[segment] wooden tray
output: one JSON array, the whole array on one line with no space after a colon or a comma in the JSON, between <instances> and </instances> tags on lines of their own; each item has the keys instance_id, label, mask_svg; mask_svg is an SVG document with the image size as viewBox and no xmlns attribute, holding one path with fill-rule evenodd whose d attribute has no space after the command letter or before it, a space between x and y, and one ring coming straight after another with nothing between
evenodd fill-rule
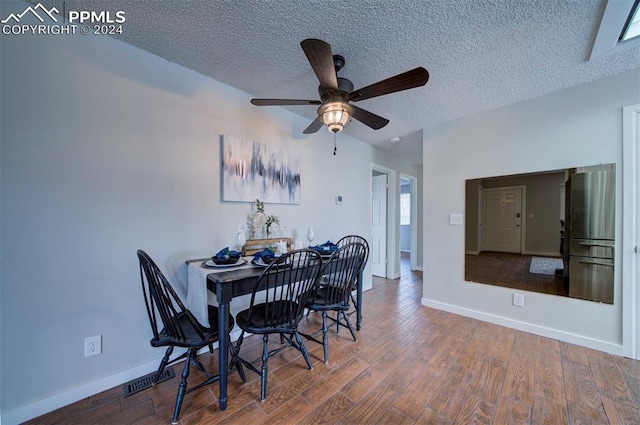
<instances>
[{"instance_id":1,"label":"wooden tray","mask_svg":"<svg viewBox=\"0 0 640 425\"><path fill-rule=\"evenodd\" d=\"M242 249L243 256L249 256L261 251L266 248L275 248L277 242L283 241L287 243L287 251L291 251L293 243L293 238L272 238L270 239L261 239L247 240L245 244Z\"/></svg>"}]
</instances>

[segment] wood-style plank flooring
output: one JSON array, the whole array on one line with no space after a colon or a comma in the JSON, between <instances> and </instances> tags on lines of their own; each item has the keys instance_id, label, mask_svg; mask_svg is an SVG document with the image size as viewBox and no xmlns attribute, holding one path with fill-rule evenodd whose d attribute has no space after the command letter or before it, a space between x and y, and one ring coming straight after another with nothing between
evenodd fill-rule
<instances>
[{"instance_id":1,"label":"wood-style plank flooring","mask_svg":"<svg viewBox=\"0 0 640 425\"><path fill-rule=\"evenodd\" d=\"M218 385L206 387L185 397L180 424L395 424L640 424L640 362L635 361L421 306L422 274L409 270L405 260L400 280L374 279L373 289L364 293L364 323L355 343L344 329L330 338L329 364L322 363L322 346L307 342L314 366L310 372L296 349L288 349L269 360L269 385L266 402L259 402L260 388L258 375L248 372L249 383L243 386L237 374L230 376L228 409L220 413L217 401ZM126 398L122 398L122 387L117 387L70 405L28 422L34 424L170 424L181 365L175 365L177 377ZM248 358L259 355L261 337L250 337L245 340L241 353ZM218 356L214 353L200 356L205 366L215 372ZM301 324L305 329L318 325L318 314L312 314ZM200 373L193 371L191 377L194 382Z\"/></svg>"},{"instance_id":2,"label":"wood-style plank flooring","mask_svg":"<svg viewBox=\"0 0 640 425\"><path fill-rule=\"evenodd\" d=\"M568 296L568 287L564 285L562 277L539 274L534 274L529 272L532 256L528 255L498 252L483 252L478 255L465 255L465 281L484 283L521 290L557 295Z\"/></svg>"}]
</instances>

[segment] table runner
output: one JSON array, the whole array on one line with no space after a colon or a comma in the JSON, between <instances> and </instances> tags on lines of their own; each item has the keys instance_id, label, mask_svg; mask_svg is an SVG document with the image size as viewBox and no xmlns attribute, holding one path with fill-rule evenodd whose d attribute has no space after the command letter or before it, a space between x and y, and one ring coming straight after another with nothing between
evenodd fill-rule
<instances>
[{"instance_id":1,"label":"table runner","mask_svg":"<svg viewBox=\"0 0 640 425\"><path fill-rule=\"evenodd\" d=\"M209 268L202 265L203 261L193 261L188 264L188 284L187 291L186 306L203 326L210 327L208 316L208 299L207 276L212 273L256 267L250 263L253 257L248 257L243 257L247 262L247 264L231 267Z\"/></svg>"}]
</instances>

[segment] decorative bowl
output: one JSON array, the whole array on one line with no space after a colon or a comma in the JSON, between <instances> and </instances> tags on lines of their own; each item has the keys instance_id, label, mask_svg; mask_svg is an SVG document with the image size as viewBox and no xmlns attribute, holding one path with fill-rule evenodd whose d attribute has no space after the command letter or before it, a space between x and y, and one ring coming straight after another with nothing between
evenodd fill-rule
<instances>
[{"instance_id":1,"label":"decorative bowl","mask_svg":"<svg viewBox=\"0 0 640 425\"><path fill-rule=\"evenodd\" d=\"M211 258L214 263L218 265L225 265L237 263L240 258L241 257L230 257L222 259L220 259L215 256L211 257Z\"/></svg>"}]
</instances>

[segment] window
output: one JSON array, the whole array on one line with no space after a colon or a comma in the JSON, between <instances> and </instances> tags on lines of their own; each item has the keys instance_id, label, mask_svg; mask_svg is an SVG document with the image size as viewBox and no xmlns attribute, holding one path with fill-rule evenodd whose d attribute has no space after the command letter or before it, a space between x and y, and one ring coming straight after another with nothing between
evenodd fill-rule
<instances>
[{"instance_id":1,"label":"window","mask_svg":"<svg viewBox=\"0 0 640 425\"><path fill-rule=\"evenodd\" d=\"M628 40L635 37L640 36L640 1L636 0L632 9L629 15L622 33L620 37L620 41Z\"/></svg>"},{"instance_id":2,"label":"window","mask_svg":"<svg viewBox=\"0 0 640 425\"><path fill-rule=\"evenodd\" d=\"M411 225L410 219L411 215L411 193L400 193L400 225Z\"/></svg>"},{"instance_id":3,"label":"window","mask_svg":"<svg viewBox=\"0 0 640 425\"><path fill-rule=\"evenodd\" d=\"M606 2L605 8L596 37L594 41L589 59L591 61L640 46L639 25L640 13L638 10L640 7L640 1L636 0L614 0Z\"/></svg>"}]
</instances>

